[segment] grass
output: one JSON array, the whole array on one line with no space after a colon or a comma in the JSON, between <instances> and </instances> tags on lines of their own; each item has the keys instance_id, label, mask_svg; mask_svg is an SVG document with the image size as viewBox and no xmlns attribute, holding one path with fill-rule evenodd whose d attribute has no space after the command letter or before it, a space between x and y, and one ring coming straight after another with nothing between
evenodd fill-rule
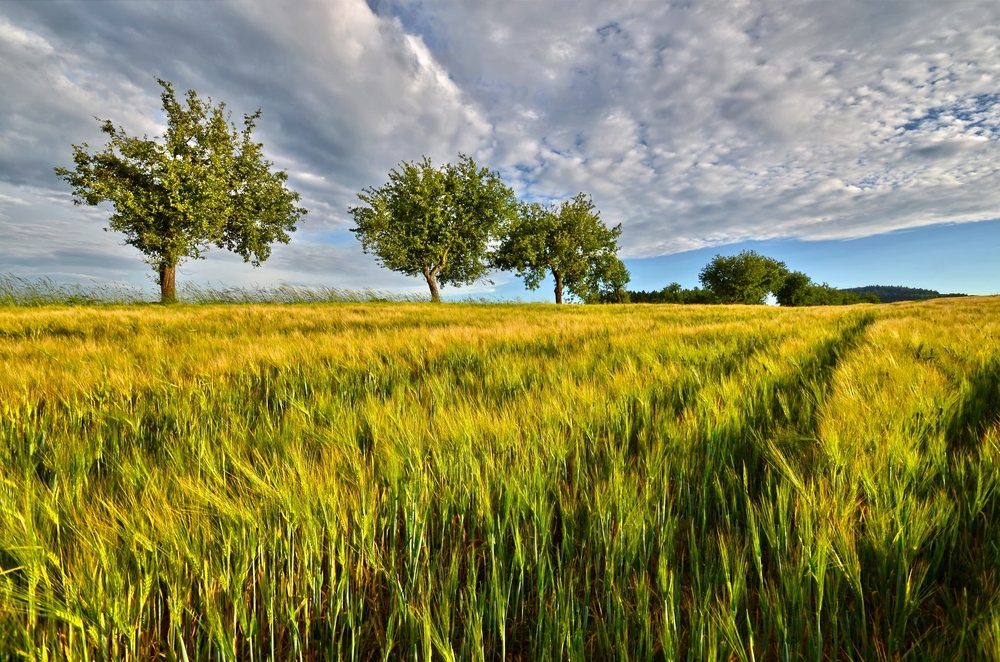
<instances>
[{"instance_id":1,"label":"grass","mask_svg":"<svg viewBox=\"0 0 1000 662\"><path fill-rule=\"evenodd\" d=\"M388 303L356 304L0 307L0 652L32 659L188 659L593 658L682 659L997 659L1000 649L1000 298L968 298L895 305L784 310L734 306L489 306Z\"/></svg>"},{"instance_id":2,"label":"grass","mask_svg":"<svg viewBox=\"0 0 1000 662\"><path fill-rule=\"evenodd\" d=\"M371 289L360 290L320 286L312 287L286 285L238 287L200 285L188 282L180 286L179 298L184 302L194 304L281 304L367 302L414 302L426 300L423 295L403 295ZM66 306L121 305L159 302L158 295L142 288L121 283L89 284L64 284L49 278L31 279L0 273L0 306L32 307L61 305Z\"/></svg>"}]
</instances>

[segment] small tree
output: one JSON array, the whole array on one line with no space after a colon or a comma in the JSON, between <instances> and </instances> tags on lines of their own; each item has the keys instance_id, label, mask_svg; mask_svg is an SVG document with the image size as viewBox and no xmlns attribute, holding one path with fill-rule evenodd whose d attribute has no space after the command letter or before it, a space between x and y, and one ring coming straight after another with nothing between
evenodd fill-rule
<instances>
[{"instance_id":1,"label":"small tree","mask_svg":"<svg viewBox=\"0 0 1000 662\"><path fill-rule=\"evenodd\" d=\"M685 289L678 282L673 282L666 286L658 293L660 297L657 302L665 303L688 304L699 304L718 303L710 290L699 288Z\"/></svg>"},{"instance_id":2,"label":"small tree","mask_svg":"<svg viewBox=\"0 0 1000 662\"><path fill-rule=\"evenodd\" d=\"M810 277L803 273L798 271L793 271L786 274L777 288L774 293L778 303L782 306L798 306L809 305L811 292L814 286Z\"/></svg>"},{"instance_id":3,"label":"small tree","mask_svg":"<svg viewBox=\"0 0 1000 662\"><path fill-rule=\"evenodd\" d=\"M587 277L587 295L580 297L587 303L599 302L606 303L630 303L630 297L626 287L630 279L630 274L622 261L612 252L606 252L599 255L592 263L591 270Z\"/></svg>"},{"instance_id":4,"label":"small tree","mask_svg":"<svg viewBox=\"0 0 1000 662\"><path fill-rule=\"evenodd\" d=\"M515 270L529 289L536 289L548 273L553 274L555 303L563 303L564 288L586 302L599 299L602 292L624 298L624 286L629 280L629 273L617 256L621 224L609 229L603 224L589 196L581 193L557 207L547 207L537 203L522 204L517 220L512 225L495 254L494 265L501 269Z\"/></svg>"},{"instance_id":5,"label":"small tree","mask_svg":"<svg viewBox=\"0 0 1000 662\"><path fill-rule=\"evenodd\" d=\"M95 205L108 201L115 207L107 229L124 233L126 242L141 251L156 271L163 303L176 301L175 268L186 258L201 258L205 250L213 245L233 251L255 266L269 258L272 242L287 243L305 209L296 205L301 196L285 186L286 172L272 170L272 163L264 158L261 145L251 137L261 111L245 116L242 131L232 123L223 103L213 106L211 100L202 101L192 89L187 92L184 104L177 100L171 83L156 79L163 89L161 98L167 122L166 134L158 139L132 137L108 120L102 122L101 129L110 139L102 152L89 153L87 143L73 146L74 169L56 167L55 172L72 186L75 204Z\"/></svg>"},{"instance_id":6,"label":"small tree","mask_svg":"<svg viewBox=\"0 0 1000 662\"><path fill-rule=\"evenodd\" d=\"M783 306L848 305L862 303L879 303L878 298L870 295L862 296L854 292L837 289L825 283L818 284L812 281L805 273L795 271L786 275L782 284L775 293L778 302Z\"/></svg>"},{"instance_id":7,"label":"small tree","mask_svg":"<svg viewBox=\"0 0 1000 662\"><path fill-rule=\"evenodd\" d=\"M700 282L722 303L763 304L768 293L776 292L784 280L787 270L784 263L764 256L754 251L746 250L734 256L717 255L699 274Z\"/></svg>"},{"instance_id":8,"label":"small tree","mask_svg":"<svg viewBox=\"0 0 1000 662\"><path fill-rule=\"evenodd\" d=\"M433 301L440 302L440 284L471 284L488 273L487 249L501 226L515 215L516 200L513 192L496 173L478 166L472 158L461 154L458 163L435 168L425 156L419 163L403 162L389 172L389 182L380 187L364 189L357 197L366 205L350 208L356 226L351 230L361 242L364 252L374 254L383 266L410 276L422 275L426 281Z\"/></svg>"}]
</instances>

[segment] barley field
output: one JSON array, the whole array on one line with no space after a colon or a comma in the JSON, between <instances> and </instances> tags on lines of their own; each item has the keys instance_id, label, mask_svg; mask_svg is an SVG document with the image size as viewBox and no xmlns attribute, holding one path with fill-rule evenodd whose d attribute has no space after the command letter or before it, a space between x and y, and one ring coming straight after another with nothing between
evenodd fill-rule
<instances>
[{"instance_id":1,"label":"barley field","mask_svg":"<svg viewBox=\"0 0 1000 662\"><path fill-rule=\"evenodd\" d=\"M863 660L1000 658L1000 298L967 298L892 305L802 309L732 306L433 305L410 303L52 306L0 308L0 657L36 659L526 659Z\"/></svg>"}]
</instances>

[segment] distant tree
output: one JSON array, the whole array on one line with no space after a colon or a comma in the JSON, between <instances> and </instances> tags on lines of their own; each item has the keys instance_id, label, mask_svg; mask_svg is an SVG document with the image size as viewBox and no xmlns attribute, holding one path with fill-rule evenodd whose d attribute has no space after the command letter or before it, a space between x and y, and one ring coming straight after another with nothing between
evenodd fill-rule
<instances>
[{"instance_id":1,"label":"distant tree","mask_svg":"<svg viewBox=\"0 0 1000 662\"><path fill-rule=\"evenodd\" d=\"M556 303L563 303L564 289L586 302L600 299L602 291L608 297L624 298L624 287L629 279L628 271L617 255L621 225L610 228L604 225L589 196L581 193L557 207L531 203L521 205L518 217L510 226L494 256L494 264L497 268L516 271L529 289L536 289L547 274L551 273L555 283L554 292Z\"/></svg>"},{"instance_id":2,"label":"distant tree","mask_svg":"<svg viewBox=\"0 0 1000 662\"><path fill-rule=\"evenodd\" d=\"M796 306L809 305L809 299L813 285L812 280L804 273L797 271L793 271L787 273L778 287L774 292L777 302L782 306Z\"/></svg>"},{"instance_id":3,"label":"distant tree","mask_svg":"<svg viewBox=\"0 0 1000 662\"><path fill-rule=\"evenodd\" d=\"M718 298L711 290L703 288L693 288L684 290L679 293L679 303L690 304L714 304L721 303Z\"/></svg>"},{"instance_id":4,"label":"distant tree","mask_svg":"<svg viewBox=\"0 0 1000 662\"><path fill-rule=\"evenodd\" d=\"M768 294L776 291L783 282L787 269L783 263L750 250L746 250L734 256L717 255L699 274L700 281L722 303L762 304Z\"/></svg>"},{"instance_id":5,"label":"distant tree","mask_svg":"<svg viewBox=\"0 0 1000 662\"><path fill-rule=\"evenodd\" d=\"M628 296L630 303L665 303L661 291L628 290Z\"/></svg>"},{"instance_id":6,"label":"distant tree","mask_svg":"<svg viewBox=\"0 0 1000 662\"><path fill-rule=\"evenodd\" d=\"M213 106L211 100L201 100L193 90L188 91L183 103L178 101L171 83L157 78L162 90L161 98L167 121L166 133L158 139L136 138L106 119L100 128L110 139L102 152L89 153L87 143L73 146L74 169L56 167L55 172L72 186L75 204L95 205L108 201L115 207L107 228L125 234L127 243L142 252L156 271L163 303L176 301L176 266L185 259L202 257L205 250L212 245L235 252L256 267L269 257L273 242L287 243L305 209L297 205L300 195L286 187L286 172L272 169L272 163L264 158L261 144L254 141L252 135L261 110L245 116L241 131L232 123L223 103Z\"/></svg>"},{"instance_id":7,"label":"distant tree","mask_svg":"<svg viewBox=\"0 0 1000 662\"><path fill-rule=\"evenodd\" d=\"M775 292L776 299L781 306L846 305L861 303L880 303L875 295L857 293L832 287L826 283L818 284L812 281L805 273L794 271L786 274L781 284Z\"/></svg>"},{"instance_id":8,"label":"distant tree","mask_svg":"<svg viewBox=\"0 0 1000 662\"><path fill-rule=\"evenodd\" d=\"M383 266L410 276L422 275L426 281L433 301L440 302L440 286L447 284L469 284L483 277L488 271L488 246L496 237L500 228L516 216L517 204L513 191L505 185L497 173L479 167L471 157L460 155L458 162L435 168L427 157L418 162L403 162L389 172L389 182L378 188L367 188L357 195L363 205L350 208L356 226L350 230L360 239L364 252L374 254Z\"/></svg>"},{"instance_id":9,"label":"distant tree","mask_svg":"<svg viewBox=\"0 0 1000 662\"><path fill-rule=\"evenodd\" d=\"M682 294L684 289L679 282L672 282L663 288L660 292L662 302L669 303L680 303Z\"/></svg>"},{"instance_id":10,"label":"distant tree","mask_svg":"<svg viewBox=\"0 0 1000 662\"><path fill-rule=\"evenodd\" d=\"M778 303L783 306L846 305L862 303L879 303L878 297L870 293L859 294L853 291L836 289L825 283L817 284L807 275L798 271L788 271L783 263L749 251L730 258L717 257L702 270L702 282L706 284L706 288L684 289L678 282L671 283L659 291L628 291L630 301L640 303L710 304L739 302L744 303L761 303L769 292L775 295ZM747 287L748 281L754 287Z\"/></svg>"},{"instance_id":11,"label":"distant tree","mask_svg":"<svg viewBox=\"0 0 1000 662\"><path fill-rule=\"evenodd\" d=\"M935 290L900 286L871 285L862 287L848 288L842 291L855 293L869 298L873 296L881 302L888 303L901 301L918 300L943 297L959 297L968 295L960 293L942 293Z\"/></svg>"},{"instance_id":12,"label":"distant tree","mask_svg":"<svg viewBox=\"0 0 1000 662\"><path fill-rule=\"evenodd\" d=\"M701 288L684 289L679 283L674 282L657 291L628 291L629 302L640 303L694 304L704 304L719 303L717 297L709 290Z\"/></svg>"}]
</instances>

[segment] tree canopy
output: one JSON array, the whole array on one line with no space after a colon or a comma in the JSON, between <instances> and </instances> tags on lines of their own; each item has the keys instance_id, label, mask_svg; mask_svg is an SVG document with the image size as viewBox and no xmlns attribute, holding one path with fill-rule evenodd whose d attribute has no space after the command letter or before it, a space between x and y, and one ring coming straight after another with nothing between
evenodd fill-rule
<instances>
[{"instance_id":1,"label":"tree canopy","mask_svg":"<svg viewBox=\"0 0 1000 662\"><path fill-rule=\"evenodd\" d=\"M428 284L432 301L440 301L440 284L470 284L484 277L489 269L488 248L500 229L515 216L517 207L514 193L495 172L479 167L471 157L460 154L458 162L435 168L427 156L418 162L402 162L389 173L389 181L381 187L365 189L357 195L363 204L350 208L356 225L352 230L361 242L365 252L374 254L383 266L410 276L422 275Z\"/></svg>"},{"instance_id":2,"label":"tree canopy","mask_svg":"<svg viewBox=\"0 0 1000 662\"><path fill-rule=\"evenodd\" d=\"M768 294L776 292L784 280L787 270L784 263L751 250L745 250L734 256L717 255L700 271L699 278L704 287L710 291L722 303L763 304Z\"/></svg>"},{"instance_id":3,"label":"tree canopy","mask_svg":"<svg viewBox=\"0 0 1000 662\"><path fill-rule=\"evenodd\" d=\"M701 288L685 289L680 283L672 282L660 290L656 291L628 291L629 302L636 303L663 303L686 304L707 304L718 303L717 299L710 290Z\"/></svg>"},{"instance_id":4,"label":"tree canopy","mask_svg":"<svg viewBox=\"0 0 1000 662\"><path fill-rule=\"evenodd\" d=\"M744 251L738 255L726 257L718 255L699 273L704 288L685 289L676 281L658 291L635 291L626 293L629 301L637 303L671 303L694 304L735 303L762 304L769 293L774 295L778 303L784 306L846 305L860 303L879 303L878 296L834 288L825 283L819 284L802 272L788 270L783 262L760 255L753 251Z\"/></svg>"},{"instance_id":5,"label":"tree canopy","mask_svg":"<svg viewBox=\"0 0 1000 662\"><path fill-rule=\"evenodd\" d=\"M125 234L125 242L141 251L157 272L163 303L176 300L175 269L184 259L198 259L212 245L234 252L256 266L269 257L273 242L286 243L306 210L297 205L300 195L286 186L287 175L264 157L262 144L254 141L253 134L261 110L245 116L242 129L237 129L223 103L213 105L211 99L203 100L191 89L182 101L178 100L171 83L157 78L162 89L161 98L167 122L166 134L156 139L134 137L108 120L102 120L101 131L109 137L103 150L91 153L87 144L73 145L74 168L55 168L57 174L72 186L75 204L96 205L109 201L114 209L107 228Z\"/></svg>"},{"instance_id":6,"label":"tree canopy","mask_svg":"<svg viewBox=\"0 0 1000 662\"><path fill-rule=\"evenodd\" d=\"M522 203L517 219L512 223L495 254L494 263L497 268L516 271L529 289L536 289L550 272L553 276L555 301L562 304L564 289L586 302L601 300L623 300L626 295L624 287L629 280L628 271L617 255L621 225L610 228L604 225L589 196L581 193L558 206L545 206L538 203Z\"/></svg>"},{"instance_id":7,"label":"tree canopy","mask_svg":"<svg viewBox=\"0 0 1000 662\"><path fill-rule=\"evenodd\" d=\"M804 273L799 271L792 271L786 273L774 293L778 303L783 306L797 306L808 305L813 284L811 278Z\"/></svg>"},{"instance_id":8,"label":"tree canopy","mask_svg":"<svg viewBox=\"0 0 1000 662\"><path fill-rule=\"evenodd\" d=\"M879 285L871 285L844 289L844 291L856 294L869 299L873 298L884 303L903 301L919 300L944 297L959 297L968 295L961 293L942 293L935 290L903 286Z\"/></svg>"},{"instance_id":9,"label":"tree canopy","mask_svg":"<svg viewBox=\"0 0 1000 662\"><path fill-rule=\"evenodd\" d=\"M779 304L783 306L845 305L860 303L876 303L880 302L879 298L872 294L861 294L847 290L842 290L832 287L825 283L820 284L813 282L811 278L802 272L794 271L787 273L783 281L774 293Z\"/></svg>"}]
</instances>

